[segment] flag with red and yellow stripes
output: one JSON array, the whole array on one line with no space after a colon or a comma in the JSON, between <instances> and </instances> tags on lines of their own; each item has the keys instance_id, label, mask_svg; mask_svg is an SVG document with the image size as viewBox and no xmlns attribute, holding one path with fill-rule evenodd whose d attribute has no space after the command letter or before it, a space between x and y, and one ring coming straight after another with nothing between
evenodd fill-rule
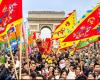
<instances>
[{"instance_id":1,"label":"flag with red and yellow stripes","mask_svg":"<svg viewBox=\"0 0 100 80\"><path fill-rule=\"evenodd\" d=\"M22 24L22 0L0 0L0 36L7 34L6 33L10 28L12 24L15 26L21 24Z\"/></svg>"},{"instance_id":2,"label":"flag with red and yellow stripes","mask_svg":"<svg viewBox=\"0 0 100 80\"><path fill-rule=\"evenodd\" d=\"M81 21L80 20L76 26L77 27L70 35L65 38L63 42L68 42L77 40L81 40L82 39L91 37L96 35L100 35L99 26L97 29L93 29L94 27L100 23L100 5L98 5L98 6L94 8L91 12L84 16L84 17Z\"/></svg>"}]
</instances>

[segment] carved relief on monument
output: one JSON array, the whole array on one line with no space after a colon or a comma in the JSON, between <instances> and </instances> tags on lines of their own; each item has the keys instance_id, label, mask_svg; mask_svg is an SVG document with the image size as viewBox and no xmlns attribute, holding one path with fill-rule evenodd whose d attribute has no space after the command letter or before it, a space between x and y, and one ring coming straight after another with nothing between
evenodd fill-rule
<instances>
[{"instance_id":1,"label":"carved relief on monument","mask_svg":"<svg viewBox=\"0 0 100 80\"><path fill-rule=\"evenodd\" d=\"M30 30L37 31L38 31L38 25L30 25Z\"/></svg>"}]
</instances>

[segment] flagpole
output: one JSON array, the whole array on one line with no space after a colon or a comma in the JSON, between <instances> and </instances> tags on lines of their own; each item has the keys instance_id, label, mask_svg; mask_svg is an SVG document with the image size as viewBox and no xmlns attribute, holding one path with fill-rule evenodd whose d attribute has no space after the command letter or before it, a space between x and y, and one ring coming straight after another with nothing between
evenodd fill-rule
<instances>
[{"instance_id":1,"label":"flagpole","mask_svg":"<svg viewBox=\"0 0 100 80\"><path fill-rule=\"evenodd\" d=\"M26 51L25 49L26 53L26 57L27 63L28 64L29 74L30 74L29 62L28 51L28 45L27 38L29 38L25 36L25 31L23 30L25 30L22 25L22 29L24 40L24 44ZM23 25L24 25L24 24L23 23ZM26 25L26 27L27 27L27 26Z\"/></svg>"},{"instance_id":2,"label":"flagpole","mask_svg":"<svg viewBox=\"0 0 100 80\"><path fill-rule=\"evenodd\" d=\"M12 61L15 71L16 78L18 79L18 77L15 65L14 59L11 47L10 42L8 38L8 34L6 32L7 42L10 49L10 53L12 60Z\"/></svg>"},{"instance_id":3,"label":"flagpole","mask_svg":"<svg viewBox=\"0 0 100 80\"><path fill-rule=\"evenodd\" d=\"M22 59L22 25L21 23L20 30L20 47L19 58L20 62L19 73L19 79L21 79L21 71Z\"/></svg>"},{"instance_id":4,"label":"flagpole","mask_svg":"<svg viewBox=\"0 0 100 80\"><path fill-rule=\"evenodd\" d=\"M26 46L26 55L28 67L29 73L30 76L30 72L29 61L28 50L28 44L26 44L25 48Z\"/></svg>"}]
</instances>

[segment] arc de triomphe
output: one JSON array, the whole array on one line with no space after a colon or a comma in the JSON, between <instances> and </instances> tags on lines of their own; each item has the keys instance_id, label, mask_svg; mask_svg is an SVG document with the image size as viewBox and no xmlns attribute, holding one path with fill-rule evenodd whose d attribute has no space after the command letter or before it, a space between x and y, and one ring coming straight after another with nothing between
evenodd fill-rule
<instances>
[{"instance_id":1,"label":"arc de triomphe","mask_svg":"<svg viewBox=\"0 0 100 80\"><path fill-rule=\"evenodd\" d=\"M59 25L59 24L65 16L65 12L63 11L29 11L28 14L28 20L29 26L31 33L36 32L38 37L39 33L40 34L42 29L45 28L45 27L50 29L52 33L53 33L53 32L57 25Z\"/></svg>"}]
</instances>

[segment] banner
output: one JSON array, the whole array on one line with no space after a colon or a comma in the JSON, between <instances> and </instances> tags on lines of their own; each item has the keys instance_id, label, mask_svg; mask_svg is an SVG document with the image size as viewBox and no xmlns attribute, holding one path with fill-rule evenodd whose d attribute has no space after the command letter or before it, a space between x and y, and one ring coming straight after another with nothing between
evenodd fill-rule
<instances>
[{"instance_id":1,"label":"banner","mask_svg":"<svg viewBox=\"0 0 100 80\"><path fill-rule=\"evenodd\" d=\"M82 20L78 22L79 23L75 26L78 27L68 36L63 40L63 42L67 42L71 41L80 40L86 38L88 38L95 35L99 35L100 34L94 33L98 31L96 30L97 31L93 30L94 27L100 23L100 5L96 7L92 10L93 11L84 16Z\"/></svg>"},{"instance_id":2,"label":"banner","mask_svg":"<svg viewBox=\"0 0 100 80\"><path fill-rule=\"evenodd\" d=\"M79 49L87 46L90 45L90 44L95 42L99 40L99 38L98 40L99 35L96 35L88 38L86 38L79 40L71 41L60 44L59 49L63 49L69 47L76 47L76 49ZM78 45L78 46L75 45L79 44Z\"/></svg>"},{"instance_id":3,"label":"banner","mask_svg":"<svg viewBox=\"0 0 100 80\"><path fill-rule=\"evenodd\" d=\"M36 32L33 32L33 40L36 40Z\"/></svg>"},{"instance_id":4,"label":"banner","mask_svg":"<svg viewBox=\"0 0 100 80\"><path fill-rule=\"evenodd\" d=\"M9 29L12 24L15 26L19 24L21 24L22 20L22 0L1 0L0 5L0 36L5 35L3 34L7 34L6 33Z\"/></svg>"},{"instance_id":5,"label":"banner","mask_svg":"<svg viewBox=\"0 0 100 80\"><path fill-rule=\"evenodd\" d=\"M44 48L46 54L50 54L50 53L52 49L52 42L50 38L46 38L43 44L43 48Z\"/></svg>"},{"instance_id":6,"label":"banner","mask_svg":"<svg viewBox=\"0 0 100 80\"><path fill-rule=\"evenodd\" d=\"M64 38L70 34L74 29L74 25L76 24L76 11L74 10L73 12L69 14L69 16L64 19L60 24L59 26L58 24L58 26L55 30L52 36L53 41L54 40L62 38Z\"/></svg>"},{"instance_id":7,"label":"banner","mask_svg":"<svg viewBox=\"0 0 100 80\"><path fill-rule=\"evenodd\" d=\"M28 38L31 34L29 34L30 32L28 28L29 26L28 26L28 22L26 21L26 22L25 21L22 28L23 31L23 37L25 42L26 41L26 43L28 44ZM29 35L28 34L29 34Z\"/></svg>"},{"instance_id":8,"label":"banner","mask_svg":"<svg viewBox=\"0 0 100 80\"><path fill-rule=\"evenodd\" d=\"M81 41L77 47L75 48L78 49L83 48L90 45L91 44L98 41L99 40L97 35L94 39L93 37L84 41Z\"/></svg>"}]
</instances>

